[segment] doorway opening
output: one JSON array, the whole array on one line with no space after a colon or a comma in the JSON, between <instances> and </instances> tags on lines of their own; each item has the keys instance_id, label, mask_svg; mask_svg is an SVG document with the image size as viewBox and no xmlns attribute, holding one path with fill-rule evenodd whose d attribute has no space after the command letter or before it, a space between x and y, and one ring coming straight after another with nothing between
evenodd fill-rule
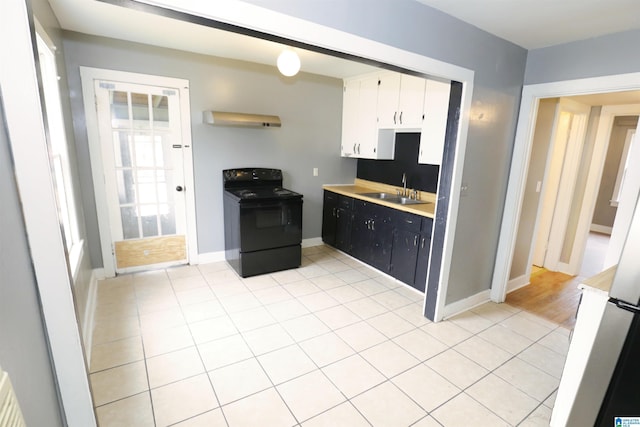
<instances>
[{"instance_id":1,"label":"doorway opening","mask_svg":"<svg viewBox=\"0 0 640 427\"><path fill-rule=\"evenodd\" d=\"M630 136L637 129L640 104L610 105L637 101L640 97L637 91L556 98L540 98L537 113L532 125L531 150L524 182L521 209L505 296L508 302L571 328L580 296L577 284L616 263L605 260L615 259L608 247L616 216L618 187L621 175L632 162L628 162ZM583 118L587 118L585 127Z\"/></svg>"},{"instance_id":2,"label":"doorway opening","mask_svg":"<svg viewBox=\"0 0 640 427\"><path fill-rule=\"evenodd\" d=\"M85 67L81 67L81 74L91 161L105 277L112 277L116 274L197 262L197 244L190 126L189 89L187 80Z\"/></svg>"}]
</instances>

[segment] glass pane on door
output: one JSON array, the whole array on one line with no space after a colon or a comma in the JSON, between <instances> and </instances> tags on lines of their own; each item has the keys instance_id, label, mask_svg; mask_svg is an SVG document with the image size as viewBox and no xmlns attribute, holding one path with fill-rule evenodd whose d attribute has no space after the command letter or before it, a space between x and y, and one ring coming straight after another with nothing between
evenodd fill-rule
<instances>
[{"instance_id":1,"label":"glass pane on door","mask_svg":"<svg viewBox=\"0 0 640 427\"><path fill-rule=\"evenodd\" d=\"M111 91L111 120L113 132L114 163L123 234L124 239L135 239L176 234L176 226L173 175L170 151L172 149L170 133L167 96L118 91Z\"/></svg>"}]
</instances>

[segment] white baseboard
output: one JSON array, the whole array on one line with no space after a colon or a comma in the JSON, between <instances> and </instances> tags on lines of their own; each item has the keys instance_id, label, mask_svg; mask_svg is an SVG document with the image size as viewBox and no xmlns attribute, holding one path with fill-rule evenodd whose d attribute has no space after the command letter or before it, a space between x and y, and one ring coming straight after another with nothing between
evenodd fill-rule
<instances>
[{"instance_id":1,"label":"white baseboard","mask_svg":"<svg viewBox=\"0 0 640 427\"><path fill-rule=\"evenodd\" d=\"M612 231L612 227L596 224L591 224L590 229L590 231L611 235Z\"/></svg>"},{"instance_id":2,"label":"white baseboard","mask_svg":"<svg viewBox=\"0 0 640 427\"><path fill-rule=\"evenodd\" d=\"M490 290L488 289L456 302L449 304L445 305L443 312L443 319L449 318L483 304L490 301Z\"/></svg>"},{"instance_id":3,"label":"white baseboard","mask_svg":"<svg viewBox=\"0 0 640 427\"><path fill-rule=\"evenodd\" d=\"M530 283L530 275L523 275L510 280L507 284L507 293L509 293L527 285Z\"/></svg>"},{"instance_id":4,"label":"white baseboard","mask_svg":"<svg viewBox=\"0 0 640 427\"><path fill-rule=\"evenodd\" d=\"M303 239L301 244L302 248L311 247L316 246L323 245L323 242L321 237L314 237L316 238Z\"/></svg>"},{"instance_id":5,"label":"white baseboard","mask_svg":"<svg viewBox=\"0 0 640 427\"><path fill-rule=\"evenodd\" d=\"M98 281L104 279L104 269L94 269L92 272L89 284L89 288L87 294L87 299L85 309L82 335L84 348L87 360L87 364L89 367L91 360L92 340L94 328L96 307L97 307Z\"/></svg>"},{"instance_id":6,"label":"white baseboard","mask_svg":"<svg viewBox=\"0 0 640 427\"><path fill-rule=\"evenodd\" d=\"M198 256L197 264L202 264L216 262L225 261L225 251L215 251L217 252L201 253Z\"/></svg>"},{"instance_id":7,"label":"white baseboard","mask_svg":"<svg viewBox=\"0 0 640 427\"><path fill-rule=\"evenodd\" d=\"M225 261L225 251L215 251L217 252L202 253L198 254L198 258L196 262L191 263L193 264L202 264L214 262ZM315 238L303 239L301 245L303 248L321 245L323 244L322 240L319 236Z\"/></svg>"}]
</instances>

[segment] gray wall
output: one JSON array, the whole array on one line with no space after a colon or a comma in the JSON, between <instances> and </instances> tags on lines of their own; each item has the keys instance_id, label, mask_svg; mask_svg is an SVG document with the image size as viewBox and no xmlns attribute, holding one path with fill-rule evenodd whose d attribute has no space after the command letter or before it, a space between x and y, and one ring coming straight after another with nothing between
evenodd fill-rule
<instances>
[{"instance_id":1,"label":"gray wall","mask_svg":"<svg viewBox=\"0 0 640 427\"><path fill-rule=\"evenodd\" d=\"M601 181L593 216L592 223L607 227L613 227L614 220L618 209L610 204L620 164L626 136L628 130L636 129L638 118L637 116L619 116L615 118L608 147Z\"/></svg>"},{"instance_id":2,"label":"gray wall","mask_svg":"<svg viewBox=\"0 0 640 427\"><path fill-rule=\"evenodd\" d=\"M297 2L282 0L250 0L251 3L403 49L467 68L475 71L474 92L463 179L470 189L461 200L446 303L454 302L490 288L503 208L517 115L526 61L527 51L443 13L412 0L377 0L373 6L369 0L306 2Z\"/></svg>"},{"instance_id":3,"label":"gray wall","mask_svg":"<svg viewBox=\"0 0 640 427\"><path fill-rule=\"evenodd\" d=\"M640 72L640 55L637 54L640 43L640 30L633 30L624 32L529 51L525 76L525 84L533 84L618 74Z\"/></svg>"},{"instance_id":4,"label":"gray wall","mask_svg":"<svg viewBox=\"0 0 640 427\"><path fill-rule=\"evenodd\" d=\"M193 146L196 213L200 254L224 250L221 170L229 168L254 166L281 168L284 172L284 186L304 194L303 238L320 237L321 230L322 183L352 183L356 172L356 160L339 158L341 130L342 82L337 79L302 73L291 79L281 77L275 67L206 56L74 33L65 33L64 42L78 150L83 181L91 183L91 176L79 67L85 66L182 78L190 81L191 119ZM214 127L202 123L202 110L215 110L280 115L283 128L257 129ZM102 265L96 221L94 189L87 185L83 190L85 213L93 218L87 222L92 263L95 268ZM319 167L319 177L313 177L311 170Z\"/></svg>"},{"instance_id":5,"label":"gray wall","mask_svg":"<svg viewBox=\"0 0 640 427\"><path fill-rule=\"evenodd\" d=\"M30 426L62 426L61 416L53 370L50 359L46 333L40 309L39 296L28 245L25 226L15 179L2 102L0 102L0 198L2 205L0 212L0 364L9 374L26 422Z\"/></svg>"}]
</instances>

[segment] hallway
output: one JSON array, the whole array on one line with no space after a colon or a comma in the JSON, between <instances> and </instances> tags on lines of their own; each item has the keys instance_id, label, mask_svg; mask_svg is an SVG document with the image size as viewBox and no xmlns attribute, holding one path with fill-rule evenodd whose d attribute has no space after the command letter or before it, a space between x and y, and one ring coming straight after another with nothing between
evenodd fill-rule
<instances>
[{"instance_id":1,"label":"hallway","mask_svg":"<svg viewBox=\"0 0 640 427\"><path fill-rule=\"evenodd\" d=\"M576 277L557 272L553 272L534 266L532 271L530 284L514 291L507 295L506 303L551 321L569 329L573 328L581 293L577 286L585 279L602 271L605 257L609 242L610 236L605 234L591 232L588 238L586 250L580 272Z\"/></svg>"}]
</instances>

